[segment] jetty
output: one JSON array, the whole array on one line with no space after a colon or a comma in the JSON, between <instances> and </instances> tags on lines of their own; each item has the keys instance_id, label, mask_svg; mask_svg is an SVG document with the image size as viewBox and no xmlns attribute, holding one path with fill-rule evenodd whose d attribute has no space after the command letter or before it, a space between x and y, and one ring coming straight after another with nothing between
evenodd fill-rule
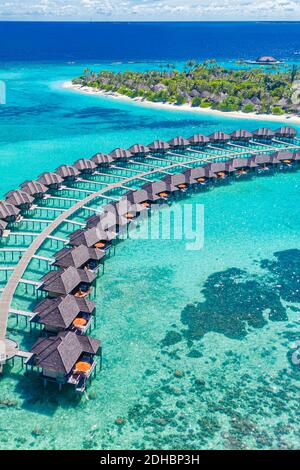
<instances>
[{"instance_id":1,"label":"jetty","mask_svg":"<svg viewBox=\"0 0 300 470\"><path fill-rule=\"evenodd\" d=\"M95 366L95 355L102 355L100 343L93 339L82 340L78 343L67 332L84 336L91 327L92 318L96 318L93 306L84 304L94 292L100 264L103 268L106 252L121 232L155 205L176 198L190 190L200 190L205 185L220 183L227 178L233 178L237 181L247 174L262 175L268 171L295 170L299 167L300 155L300 142L293 128L284 127L274 131L265 127L254 131L237 130L229 134L219 131L207 136L196 134L188 139L178 136L168 142L156 141L148 145L136 144L128 149L116 149L106 157L102 153L90 160L80 160L72 166L62 165L56 173L45 173L36 181L23 183L20 190L8 193L6 201L1 201L0 220L3 229L0 233L0 274L5 273L5 284L0 291L0 344L5 345L5 357L1 359L1 367L15 357L21 357L25 363L39 370L45 382L52 380L75 385L77 390L84 390L87 380ZM29 351L20 351L18 345L9 339L9 316L22 317L31 325L38 324L57 336L48 343L42 340ZM75 354L71 369L66 371L56 365L56 376L49 373L46 357L42 353L42 347L51 349L62 344L66 355L68 341L73 342L79 352ZM16 306L15 299L21 285L32 288L32 296L42 296L43 308L32 312ZM45 264L46 273L31 273L31 264L38 261L38 268ZM33 224L33 231L24 231L24 224ZM30 191L30 198L23 196L24 189ZM53 253L53 242L60 249ZM63 301L66 296L77 300ZM9 262L1 265L10 255ZM80 367L87 367L86 374ZM84 362L90 366L77 365Z\"/></svg>"}]
</instances>

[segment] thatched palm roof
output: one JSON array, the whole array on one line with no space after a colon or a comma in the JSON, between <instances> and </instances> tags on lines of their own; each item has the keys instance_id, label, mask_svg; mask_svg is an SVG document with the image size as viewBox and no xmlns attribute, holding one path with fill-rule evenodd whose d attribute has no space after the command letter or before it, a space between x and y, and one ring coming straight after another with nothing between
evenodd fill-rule
<instances>
[{"instance_id":1,"label":"thatched palm roof","mask_svg":"<svg viewBox=\"0 0 300 470\"><path fill-rule=\"evenodd\" d=\"M95 248L89 248L85 245L81 245L76 247L70 248L64 248L58 251L54 256L55 260L54 265L59 267L66 268L72 266L78 269L83 268L90 260L99 261L105 257L105 253L102 251Z\"/></svg>"},{"instance_id":2,"label":"thatched palm roof","mask_svg":"<svg viewBox=\"0 0 300 470\"><path fill-rule=\"evenodd\" d=\"M136 144L132 146L127 150L133 155L136 156L142 156L148 154L150 151L149 147L146 146L142 144Z\"/></svg>"},{"instance_id":3,"label":"thatched palm roof","mask_svg":"<svg viewBox=\"0 0 300 470\"><path fill-rule=\"evenodd\" d=\"M209 138L206 136L202 134L194 134L196 135L192 136L188 139L190 143L190 145L203 145L208 143L209 142Z\"/></svg>"},{"instance_id":4,"label":"thatched palm roof","mask_svg":"<svg viewBox=\"0 0 300 470\"><path fill-rule=\"evenodd\" d=\"M88 336L78 335L73 332L63 332L56 336L47 338L40 338L33 346L30 351L33 355L30 362L39 367L48 371L52 371L57 373L68 374L72 371L77 362L84 353L96 355L101 345L100 341L97 340Z\"/></svg>"},{"instance_id":5,"label":"thatched palm roof","mask_svg":"<svg viewBox=\"0 0 300 470\"><path fill-rule=\"evenodd\" d=\"M62 184L63 183L63 179L57 173L51 172L45 172L39 176L38 181L45 185L45 186L50 187L56 186L56 187Z\"/></svg>"},{"instance_id":6,"label":"thatched palm roof","mask_svg":"<svg viewBox=\"0 0 300 470\"><path fill-rule=\"evenodd\" d=\"M224 142L230 140L230 135L220 131L217 131L209 135L209 140L212 142Z\"/></svg>"},{"instance_id":7,"label":"thatched palm roof","mask_svg":"<svg viewBox=\"0 0 300 470\"><path fill-rule=\"evenodd\" d=\"M246 130L242 129L238 129L231 133L230 135L233 140L248 140L252 138L253 136L254 135L250 132Z\"/></svg>"},{"instance_id":8,"label":"thatched palm roof","mask_svg":"<svg viewBox=\"0 0 300 470\"><path fill-rule=\"evenodd\" d=\"M160 151L162 152L166 151L170 149L170 147L169 143L165 142L161 140L155 140L155 141L149 144L148 147L149 147L151 151L156 152Z\"/></svg>"},{"instance_id":9,"label":"thatched palm roof","mask_svg":"<svg viewBox=\"0 0 300 470\"><path fill-rule=\"evenodd\" d=\"M271 129L267 128L260 128L253 131L253 136L257 138L271 138L275 136L275 134Z\"/></svg>"},{"instance_id":10,"label":"thatched palm roof","mask_svg":"<svg viewBox=\"0 0 300 470\"><path fill-rule=\"evenodd\" d=\"M25 206L28 208L33 202L34 198L24 191L18 190L12 190L14 191L9 191L6 195L6 200L8 204L12 204L21 209Z\"/></svg>"},{"instance_id":11,"label":"thatched palm roof","mask_svg":"<svg viewBox=\"0 0 300 470\"><path fill-rule=\"evenodd\" d=\"M132 153L130 151L123 148L117 148L110 153L110 156L113 157L114 160L126 160L132 157Z\"/></svg>"},{"instance_id":12,"label":"thatched palm roof","mask_svg":"<svg viewBox=\"0 0 300 470\"><path fill-rule=\"evenodd\" d=\"M114 158L110 155L102 153L96 153L91 159L96 165L97 167L106 166L114 162Z\"/></svg>"},{"instance_id":13,"label":"thatched palm roof","mask_svg":"<svg viewBox=\"0 0 300 470\"><path fill-rule=\"evenodd\" d=\"M25 192L31 196L35 197L44 195L47 191L48 189L45 185L38 181L26 181L21 185L21 189Z\"/></svg>"},{"instance_id":14,"label":"thatched palm roof","mask_svg":"<svg viewBox=\"0 0 300 470\"><path fill-rule=\"evenodd\" d=\"M14 217L16 218L20 213L20 210L15 206L5 201L0 201L0 219L5 220Z\"/></svg>"},{"instance_id":15,"label":"thatched palm roof","mask_svg":"<svg viewBox=\"0 0 300 470\"><path fill-rule=\"evenodd\" d=\"M95 163L91 160L82 158L82 159L77 160L74 164L74 167L81 173L91 173L95 171L96 169L97 168Z\"/></svg>"},{"instance_id":16,"label":"thatched palm roof","mask_svg":"<svg viewBox=\"0 0 300 470\"><path fill-rule=\"evenodd\" d=\"M97 227L93 227L93 228L85 230L80 229L71 234L69 238L71 246L77 246L84 245L88 247L93 247L97 243L101 241L110 241L116 238L116 234L112 232L108 232L103 230Z\"/></svg>"},{"instance_id":17,"label":"thatched palm roof","mask_svg":"<svg viewBox=\"0 0 300 470\"><path fill-rule=\"evenodd\" d=\"M275 136L282 137L294 137L298 134L297 133L296 129L293 128L288 126L284 126L282 127L281 127L275 131Z\"/></svg>"},{"instance_id":18,"label":"thatched palm roof","mask_svg":"<svg viewBox=\"0 0 300 470\"><path fill-rule=\"evenodd\" d=\"M75 166L67 165L62 165L56 169L55 172L64 179L74 179L79 176L79 172Z\"/></svg>"},{"instance_id":19,"label":"thatched palm roof","mask_svg":"<svg viewBox=\"0 0 300 470\"><path fill-rule=\"evenodd\" d=\"M190 142L188 140L181 136L179 136L170 140L168 143L169 144L171 148L184 148L189 146L190 144Z\"/></svg>"},{"instance_id":20,"label":"thatched palm roof","mask_svg":"<svg viewBox=\"0 0 300 470\"><path fill-rule=\"evenodd\" d=\"M115 210L110 209L106 209L102 214L98 215L94 215L87 219L87 228L91 228L96 227L102 231L107 231L115 233L119 229L128 225L129 224L129 220L116 214Z\"/></svg>"},{"instance_id":21,"label":"thatched palm roof","mask_svg":"<svg viewBox=\"0 0 300 470\"><path fill-rule=\"evenodd\" d=\"M71 295L66 295L68 296L60 297L53 299L47 298L38 303L33 311L35 315L30 321L34 323L37 323L52 327L65 329L69 328L76 317L80 314L91 314L95 311L96 303L87 298L77 298Z\"/></svg>"},{"instance_id":22,"label":"thatched palm roof","mask_svg":"<svg viewBox=\"0 0 300 470\"><path fill-rule=\"evenodd\" d=\"M69 294L83 282L88 284L92 284L96 277L95 274L88 271L82 270L77 269L73 267L70 267L65 270L51 271L41 278L42 284L40 289L47 292L51 292L60 295L65 295Z\"/></svg>"}]
</instances>

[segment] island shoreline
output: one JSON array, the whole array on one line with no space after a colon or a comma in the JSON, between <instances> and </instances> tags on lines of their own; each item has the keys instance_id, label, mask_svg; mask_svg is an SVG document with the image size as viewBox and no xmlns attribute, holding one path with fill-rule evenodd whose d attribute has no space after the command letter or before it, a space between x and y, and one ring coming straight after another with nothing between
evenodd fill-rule
<instances>
[{"instance_id":1,"label":"island shoreline","mask_svg":"<svg viewBox=\"0 0 300 470\"><path fill-rule=\"evenodd\" d=\"M69 89L85 94L116 99L116 100L140 104L141 106L176 111L185 111L218 117L242 119L249 120L258 120L271 121L285 123L291 123L300 124L300 116L293 114L274 115L270 114L257 114L253 112L248 113L244 113L241 111L230 111L226 112L209 108L193 107L187 104L183 105L177 105L169 103L153 102L138 97L133 98L114 92L108 92L98 89L94 89L91 87L74 84L70 80L63 83L62 88Z\"/></svg>"}]
</instances>

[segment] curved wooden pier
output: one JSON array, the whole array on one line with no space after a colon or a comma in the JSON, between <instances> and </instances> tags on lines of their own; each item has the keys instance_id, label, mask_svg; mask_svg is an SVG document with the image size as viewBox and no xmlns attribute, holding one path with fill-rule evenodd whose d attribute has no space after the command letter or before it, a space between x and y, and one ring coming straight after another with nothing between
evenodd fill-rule
<instances>
[{"instance_id":1,"label":"curved wooden pier","mask_svg":"<svg viewBox=\"0 0 300 470\"><path fill-rule=\"evenodd\" d=\"M16 290L32 258L34 258L38 250L42 245L62 223L67 222L74 223L68 220L70 217L80 209L84 208L88 203L114 189L122 188L123 185L131 182L141 177L149 176L158 172L157 167L155 170L140 173L136 176L124 179L119 183L108 184L105 188L91 194L78 202L70 208L64 211L38 235L36 237L23 255L16 267L14 267L13 273L10 277L2 293L2 296L0 300L0 340L6 338L8 319L11 307L12 300ZM159 171L164 171L181 166L178 162L164 167L161 167ZM199 158L195 158L185 162L191 164L198 162L199 164ZM202 162L211 161L213 157L208 158L210 159L201 159ZM216 156L215 158L220 158L220 156Z\"/></svg>"},{"instance_id":2,"label":"curved wooden pier","mask_svg":"<svg viewBox=\"0 0 300 470\"><path fill-rule=\"evenodd\" d=\"M66 239L54 236L54 233L62 223L72 224L76 227L82 228L86 224L70 219L78 211L84 209L99 214L101 210L88 207L89 203L99 198L111 200L119 200L105 194L113 190L120 189L130 190L129 183L141 181L152 182L145 177L159 174L161 179L170 173L169 170L181 168L182 171L192 167L196 163L201 164L241 157L245 157L250 154L263 154L269 151L275 151L280 149L270 144L274 142L286 145L281 150L300 150L300 146L273 139L268 144L252 141L251 144L257 144L257 148L251 148L233 143L228 143L232 148L221 148L210 145L206 148L219 152L214 153L188 148L186 150L194 153L194 156L186 154L182 151L177 153L168 150L163 157L149 156L149 159L165 161L161 166L152 164L129 160L127 167L114 165L109 167L134 176L122 176L111 173L94 172L95 176L101 175L113 178L118 182L109 183L80 178L76 179L78 182L93 184L97 187L93 191L80 188L65 186L65 190L84 194L83 200L70 197L48 196L45 200L57 200L58 202L67 201L75 204L69 208L45 206L35 206L40 211L52 211L56 216L55 220L47 219L22 219L26 222L40 223L41 232L11 232L11 236L32 236L33 240L28 248L20 249L15 248L7 249L7 251L22 251L22 256L16 265L6 268L12 271L6 285L0 292L0 340L4 342L9 351L8 359L18 354L18 350L7 337L7 328L9 315L19 311L12 308L12 302L19 284L28 282L36 286L38 283L34 281L26 281L23 277L32 259L50 260L50 258L41 257L36 254L47 239L68 243ZM131 165L151 167L148 172L131 168ZM167 157L177 157L179 161L171 160ZM42 223L49 223L46 227L42 229ZM231 151L233 147L238 147L235 151ZM103 186L98 189L99 185Z\"/></svg>"}]
</instances>

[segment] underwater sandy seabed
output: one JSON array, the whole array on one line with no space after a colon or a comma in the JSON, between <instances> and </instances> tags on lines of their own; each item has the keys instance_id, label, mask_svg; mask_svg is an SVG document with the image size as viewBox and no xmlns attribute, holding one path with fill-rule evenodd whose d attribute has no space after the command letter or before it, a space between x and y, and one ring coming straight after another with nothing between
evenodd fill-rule
<instances>
[{"instance_id":1,"label":"underwater sandy seabed","mask_svg":"<svg viewBox=\"0 0 300 470\"><path fill-rule=\"evenodd\" d=\"M205 242L202 250L188 251L184 240L127 240L119 244L115 254L106 263L105 275L99 280L97 289L98 319L93 335L103 340L104 363L103 370L92 383L86 395L79 400L69 388L60 393L55 385L50 383L46 390L36 376L23 377L18 360L10 373L1 379L0 422L0 449L299 449L299 365L294 361L299 335L300 268L299 229L299 173L285 173L221 186L210 191L193 195L176 203L176 207L188 204L204 204L205 219ZM9 333L25 347L30 347L36 338L22 331L22 322L18 329L12 319ZM154 215L152 224L161 224L159 217Z\"/></svg>"}]
</instances>

